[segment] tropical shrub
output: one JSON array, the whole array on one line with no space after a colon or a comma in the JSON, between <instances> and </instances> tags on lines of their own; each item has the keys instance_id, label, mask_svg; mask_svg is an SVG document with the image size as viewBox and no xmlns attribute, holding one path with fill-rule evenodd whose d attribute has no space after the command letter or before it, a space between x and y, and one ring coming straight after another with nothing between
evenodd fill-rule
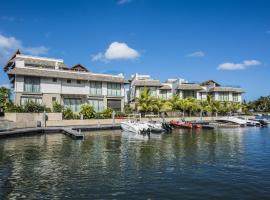
<instances>
[{"instance_id":1,"label":"tropical shrub","mask_svg":"<svg viewBox=\"0 0 270 200\"><path fill-rule=\"evenodd\" d=\"M53 103L53 112L58 113L62 112L63 110L63 106L59 103L56 101L54 102Z\"/></svg>"},{"instance_id":2,"label":"tropical shrub","mask_svg":"<svg viewBox=\"0 0 270 200\"><path fill-rule=\"evenodd\" d=\"M94 108L90 105L88 104L83 104L81 107L80 114L82 114L84 119L89 119L94 118L95 114Z\"/></svg>"},{"instance_id":3,"label":"tropical shrub","mask_svg":"<svg viewBox=\"0 0 270 200\"><path fill-rule=\"evenodd\" d=\"M9 112L15 112L20 113L24 112L24 110L23 106L18 106L13 103L14 102L9 102L7 105L6 110L4 111Z\"/></svg>"},{"instance_id":4,"label":"tropical shrub","mask_svg":"<svg viewBox=\"0 0 270 200\"><path fill-rule=\"evenodd\" d=\"M7 108L8 104L10 101L10 89L3 87L1 87L0 90L0 112L4 112Z\"/></svg>"},{"instance_id":5,"label":"tropical shrub","mask_svg":"<svg viewBox=\"0 0 270 200\"><path fill-rule=\"evenodd\" d=\"M50 109L43 105L36 102L29 100L31 101L27 101L24 105L23 108L24 112L34 113L45 112L43 111L50 112Z\"/></svg>"},{"instance_id":6,"label":"tropical shrub","mask_svg":"<svg viewBox=\"0 0 270 200\"><path fill-rule=\"evenodd\" d=\"M63 111L63 118L66 119L74 119L75 115L70 107L66 107Z\"/></svg>"},{"instance_id":7,"label":"tropical shrub","mask_svg":"<svg viewBox=\"0 0 270 200\"><path fill-rule=\"evenodd\" d=\"M124 113L129 114L130 114L134 111L133 110L130 106L131 105L126 104L124 107Z\"/></svg>"},{"instance_id":8,"label":"tropical shrub","mask_svg":"<svg viewBox=\"0 0 270 200\"><path fill-rule=\"evenodd\" d=\"M114 111L110 108L109 108L105 109L105 110L101 112L101 115L105 118L111 118L112 116L112 112Z\"/></svg>"}]
</instances>

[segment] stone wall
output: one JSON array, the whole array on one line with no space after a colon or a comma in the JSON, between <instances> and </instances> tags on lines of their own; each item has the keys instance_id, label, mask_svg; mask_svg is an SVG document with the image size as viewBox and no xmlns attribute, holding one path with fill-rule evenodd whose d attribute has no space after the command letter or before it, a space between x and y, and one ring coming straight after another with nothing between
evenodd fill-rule
<instances>
[{"instance_id":1,"label":"stone wall","mask_svg":"<svg viewBox=\"0 0 270 200\"><path fill-rule=\"evenodd\" d=\"M25 128L36 127L37 125L37 121L40 121L42 126L45 126L43 113L5 113L5 115L4 119L7 120L15 122L15 128ZM49 120L61 121L62 119L62 113L47 113L48 119Z\"/></svg>"}]
</instances>

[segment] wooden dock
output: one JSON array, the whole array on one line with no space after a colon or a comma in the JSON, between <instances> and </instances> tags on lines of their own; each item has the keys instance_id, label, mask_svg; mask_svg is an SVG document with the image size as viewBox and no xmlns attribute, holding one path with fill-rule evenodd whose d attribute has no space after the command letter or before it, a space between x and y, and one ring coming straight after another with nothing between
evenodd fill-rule
<instances>
[{"instance_id":1,"label":"wooden dock","mask_svg":"<svg viewBox=\"0 0 270 200\"><path fill-rule=\"evenodd\" d=\"M36 134L55 133L62 133L74 139L83 139L84 135L80 132L89 131L109 130L117 130L121 128L119 124L117 125L100 125L82 126L62 127L44 127L28 128L9 130L0 132L0 138L8 137L21 136L27 136Z\"/></svg>"}]
</instances>

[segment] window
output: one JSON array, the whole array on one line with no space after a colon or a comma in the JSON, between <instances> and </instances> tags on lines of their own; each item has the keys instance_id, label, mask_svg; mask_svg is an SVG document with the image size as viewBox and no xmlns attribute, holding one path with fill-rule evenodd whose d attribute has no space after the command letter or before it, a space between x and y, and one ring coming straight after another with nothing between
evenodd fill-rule
<instances>
[{"instance_id":1,"label":"window","mask_svg":"<svg viewBox=\"0 0 270 200\"><path fill-rule=\"evenodd\" d=\"M77 84L81 84L81 80L77 80Z\"/></svg>"},{"instance_id":2,"label":"window","mask_svg":"<svg viewBox=\"0 0 270 200\"><path fill-rule=\"evenodd\" d=\"M67 79L67 83L71 83L71 80L69 79Z\"/></svg>"},{"instance_id":3,"label":"window","mask_svg":"<svg viewBox=\"0 0 270 200\"><path fill-rule=\"evenodd\" d=\"M74 112L78 112L80 111L81 103L82 105L82 100L78 98L65 98L64 101L64 105L65 109L67 107L72 108L70 109Z\"/></svg>"},{"instance_id":4,"label":"window","mask_svg":"<svg viewBox=\"0 0 270 200\"><path fill-rule=\"evenodd\" d=\"M167 90L160 90L160 98L165 99L167 99Z\"/></svg>"},{"instance_id":5,"label":"window","mask_svg":"<svg viewBox=\"0 0 270 200\"><path fill-rule=\"evenodd\" d=\"M110 96L121 96L121 84L117 83L107 83L107 95Z\"/></svg>"},{"instance_id":6,"label":"window","mask_svg":"<svg viewBox=\"0 0 270 200\"><path fill-rule=\"evenodd\" d=\"M40 97L28 97L22 96L21 99L21 105L25 105L27 101L28 102L31 101L35 103L42 104L42 98Z\"/></svg>"},{"instance_id":7,"label":"window","mask_svg":"<svg viewBox=\"0 0 270 200\"><path fill-rule=\"evenodd\" d=\"M56 97L52 97L52 102L55 102L56 101Z\"/></svg>"},{"instance_id":8,"label":"window","mask_svg":"<svg viewBox=\"0 0 270 200\"><path fill-rule=\"evenodd\" d=\"M57 78L53 78L53 82L57 82Z\"/></svg>"},{"instance_id":9,"label":"window","mask_svg":"<svg viewBox=\"0 0 270 200\"><path fill-rule=\"evenodd\" d=\"M110 108L115 111L121 111L121 100L107 100L107 107Z\"/></svg>"},{"instance_id":10,"label":"window","mask_svg":"<svg viewBox=\"0 0 270 200\"><path fill-rule=\"evenodd\" d=\"M229 101L229 93L227 92L220 92L219 95L219 101Z\"/></svg>"},{"instance_id":11,"label":"window","mask_svg":"<svg viewBox=\"0 0 270 200\"><path fill-rule=\"evenodd\" d=\"M238 102L239 101L238 94L237 93L233 93L233 101Z\"/></svg>"},{"instance_id":12,"label":"window","mask_svg":"<svg viewBox=\"0 0 270 200\"><path fill-rule=\"evenodd\" d=\"M102 112L104 109L104 104L103 100L95 100L89 99L88 101L91 106L93 107L96 112Z\"/></svg>"},{"instance_id":13,"label":"window","mask_svg":"<svg viewBox=\"0 0 270 200\"><path fill-rule=\"evenodd\" d=\"M183 90L182 93L182 97L185 98L191 97L196 98L197 98L197 91L191 90Z\"/></svg>"},{"instance_id":14,"label":"window","mask_svg":"<svg viewBox=\"0 0 270 200\"><path fill-rule=\"evenodd\" d=\"M150 96L157 96L157 88L156 87L140 87L139 91L140 89L140 93L144 91L145 89L145 88L149 89L149 92Z\"/></svg>"},{"instance_id":15,"label":"window","mask_svg":"<svg viewBox=\"0 0 270 200\"><path fill-rule=\"evenodd\" d=\"M90 82L90 95L102 95L102 82L97 82L94 81Z\"/></svg>"},{"instance_id":16,"label":"window","mask_svg":"<svg viewBox=\"0 0 270 200\"><path fill-rule=\"evenodd\" d=\"M24 92L26 92L39 93L40 91L40 78L38 77L24 77Z\"/></svg>"}]
</instances>

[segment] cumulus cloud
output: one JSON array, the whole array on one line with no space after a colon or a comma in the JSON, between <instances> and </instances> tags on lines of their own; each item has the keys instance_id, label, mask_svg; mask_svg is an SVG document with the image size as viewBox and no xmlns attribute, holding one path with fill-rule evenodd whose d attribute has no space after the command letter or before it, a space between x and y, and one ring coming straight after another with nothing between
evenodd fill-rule
<instances>
[{"instance_id":1,"label":"cumulus cloud","mask_svg":"<svg viewBox=\"0 0 270 200\"><path fill-rule=\"evenodd\" d=\"M243 70L247 68L252 66L256 66L261 64L261 62L257 60L245 60L241 63L228 63L230 62L224 63L219 65L218 68L220 70Z\"/></svg>"},{"instance_id":2,"label":"cumulus cloud","mask_svg":"<svg viewBox=\"0 0 270 200\"><path fill-rule=\"evenodd\" d=\"M186 55L189 57L204 57L205 55L206 54L202 51L197 51L195 52L194 52L190 54Z\"/></svg>"},{"instance_id":3,"label":"cumulus cloud","mask_svg":"<svg viewBox=\"0 0 270 200\"><path fill-rule=\"evenodd\" d=\"M129 47L126 43L114 42L112 43L111 43L105 52L106 53L99 53L95 55L92 55L92 60L95 61L101 61L120 60L133 60L139 57L140 55L138 51Z\"/></svg>"},{"instance_id":4,"label":"cumulus cloud","mask_svg":"<svg viewBox=\"0 0 270 200\"><path fill-rule=\"evenodd\" d=\"M131 2L133 0L117 0L117 5L121 5L126 4Z\"/></svg>"},{"instance_id":5,"label":"cumulus cloud","mask_svg":"<svg viewBox=\"0 0 270 200\"><path fill-rule=\"evenodd\" d=\"M4 64L8 59L14 52L17 49L21 49L23 52L28 53L34 55L42 55L47 53L49 49L43 46L35 47L28 47L24 46L22 42L14 37L10 36L10 37L0 34L0 65Z\"/></svg>"}]
</instances>

